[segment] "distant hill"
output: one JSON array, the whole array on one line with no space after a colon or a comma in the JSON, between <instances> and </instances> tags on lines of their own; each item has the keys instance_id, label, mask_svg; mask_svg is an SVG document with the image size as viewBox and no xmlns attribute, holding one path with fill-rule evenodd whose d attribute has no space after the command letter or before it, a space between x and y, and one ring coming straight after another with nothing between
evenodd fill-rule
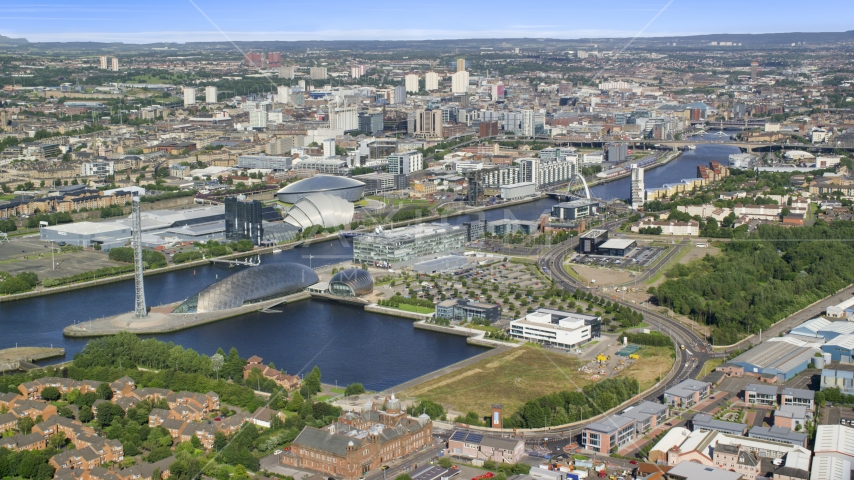
<instances>
[{"instance_id":1,"label":"distant hill","mask_svg":"<svg viewBox=\"0 0 854 480\"><path fill-rule=\"evenodd\" d=\"M25 45L30 43L24 38L12 38L0 35L0 45Z\"/></svg>"},{"instance_id":2,"label":"distant hill","mask_svg":"<svg viewBox=\"0 0 854 480\"><path fill-rule=\"evenodd\" d=\"M486 48L501 49L514 47L553 50L581 48L614 49L626 44L628 38L588 38L566 39L540 38L469 38L433 40L370 40L260 41L164 43L136 44L117 42L108 43L96 42L28 42L25 38L15 39L0 35L0 46L26 45L32 50L49 50L91 52L99 51L118 52L147 51L155 48L173 50L177 52L196 51L234 51L236 46L242 50L280 51L285 52L312 49L367 51L434 51L479 52ZM712 42L730 42L742 44L742 48L785 47L795 44L813 45L844 44L854 44L854 31L841 32L802 32L751 34L715 34L688 36L641 37L634 40L631 48L660 47L711 47Z\"/></svg>"}]
</instances>

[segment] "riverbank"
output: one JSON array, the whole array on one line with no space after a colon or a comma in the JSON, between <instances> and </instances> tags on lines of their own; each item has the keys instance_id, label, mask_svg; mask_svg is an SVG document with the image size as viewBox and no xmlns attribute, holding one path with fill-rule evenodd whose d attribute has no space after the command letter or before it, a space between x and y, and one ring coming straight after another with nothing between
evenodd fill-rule
<instances>
[{"instance_id":1,"label":"riverbank","mask_svg":"<svg viewBox=\"0 0 854 480\"><path fill-rule=\"evenodd\" d=\"M194 314L175 314L171 313L181 302L151 308L147 317L140 319L135 317L133 312L129 312L118 315L105 317L68 326L63 331L63 336L80 338L110 336L124 331L136 334L158 334L174 332L246 314L264 310L277 306L311 298L309 292L301 292L292 295L244 306L226 311Z\"/></svg>"},{"instance_id":2,"label":"riverbank","mask_svg":"<svg viewBox=\"0 0 854 480\"><path fill-rule=\"evenodd\" d=\"M233 260L258 255L274 254L274 250L289 250L310 245L316 243L324 243L339 239L337 232L319 237L297 241L269 247L259 247L247 252L239 252L210 259L205 259L144 271L145 277L207 265L213 260ZM40 287L32 291L0 296L0 303L21 300L77 290L133 279L134 272L127 273L54 287ZM498 208L505 208L527 203L534 202L547 197L546 195L539 195L495 205L474 207L468 207L460 211L445 215L435 215L394 223L397 227L441 220ZM363 233L371 231L376 227L372 226L354 230ZM391 222L383 225L385 227L392 226Z\"/></svg>"},{"instance_id":3,"label":"riverbank","mask_svg":"<svg viewBox=\"0 0 854 480\"><path fill-rule=\"evenodd\" d=\"M60 357L65 355L65 348L41 347L14 347L0 350L0 372L6 372L24 369L28 370L31 367L35 367L34 362L51 358Z\"/></svg>"}]
</instances>

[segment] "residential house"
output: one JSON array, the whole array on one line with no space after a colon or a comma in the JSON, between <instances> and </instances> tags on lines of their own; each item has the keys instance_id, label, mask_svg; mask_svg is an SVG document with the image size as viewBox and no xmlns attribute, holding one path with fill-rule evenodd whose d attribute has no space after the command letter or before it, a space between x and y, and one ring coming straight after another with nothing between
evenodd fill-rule
<instances>
[{"instance_id":1,"label":"residential house","mask_svg":"<svg viewBox=\"0 0 854 480\"><path fill-rule=\"evenodd\" d=\"M484 435L478 432L470 432L459 430L453 432L449 439L447 453L452 456L481 461L491 460L497 463L518 463L524 456L524 441L520 439L514 439Z\"/></svg>"}]
</instances>

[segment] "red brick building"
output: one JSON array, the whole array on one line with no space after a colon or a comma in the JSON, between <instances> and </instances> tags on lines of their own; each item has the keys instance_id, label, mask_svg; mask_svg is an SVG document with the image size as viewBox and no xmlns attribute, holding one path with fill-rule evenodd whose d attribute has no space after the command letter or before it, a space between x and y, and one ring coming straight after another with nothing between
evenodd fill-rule
<instances>
[{"instance_id":1,"label":"red brick building","mask_svg":"<svg viewBox=\"0 0 854 480\"><path fill-rule=\"evenodd\" d=\"M432 421L424 414L415 419L401 411L399 401L392 396L386 403L386 411L377 411L371 403L366 404L361 413L347 413L342 415L337 422L323 429L305 427L286 452L280 457L282 464L320 472L324 475L350 479L360 478L369 471L380 468L383 464L400 458L416 451L432 442Z\"/></svg>"}]
</instances>

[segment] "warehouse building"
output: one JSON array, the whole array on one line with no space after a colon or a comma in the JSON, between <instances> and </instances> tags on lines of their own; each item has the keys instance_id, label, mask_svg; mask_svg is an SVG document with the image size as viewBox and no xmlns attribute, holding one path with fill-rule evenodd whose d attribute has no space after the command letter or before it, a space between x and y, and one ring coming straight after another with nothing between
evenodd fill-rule
<instances>
[{"instance_id":1,"label":"warehouse building","mask_svg":"<svg viewBox=\"0 0 854 480\"><path fill-rule=\"evenodd\" d=\"M815 456L813 460L812 479L840 479L849 480L852 476L852 470L854 470L854 428L842 425L818 425L815 434L814 452Z\"/></svg>"},{"instance_id":2,"label":"warehouse building","mask_svg":"<svg viewBox=\"0 0 854 480\"><path fill-rule=\"evenodd\" d=\"M606 242L608 239L608 230L590 230L579 236L579 252L588 255L595 254L598 250L599 246Z\"/></svg>"},{"instance_id":3,"label":"warehouse building","mask_svg":"<svg viewBox=\"0 0 854 480\"><path fill-rule=\"evenodd\" d=\"M851 363L854 358L854 335L850 334L838 336L826 342L826 343L820 347L823 352L830 355L832 361L846 363Z\"/></svg>"},{"instance_id":4,"label":"warehouse building","mask_svg":"<svg viewBox=\"0 0 854 480\"><path fill-rule=\"evenodd\" d=\"M791 337L776 337L760 344L717 368L725 370L732 376L748 375L768 378L772 380L783 381L789 380L808 367L815 353L820 351L816 344L802 341Z\"/></svg>"},{"instance_id":5,"label":"warehouse building","mask_svg":"<svg viewBox=\"0 0 854 480\"><path fill-rule=\"evenodd\" d=\"M600 254L604 255L624 257L638 245L634 239L610 239L599 246L598 250Z\"/></svg>"},{"instance_id":6,"label":"warehouse building","mask_svg":"<svg viewBox=\"0 0 854 480\"><path fill-rule=\"evenodd\" d=\"M838 388L841 393L849 395L854 394L854 372L848 371L829 369L823 369L821 373L820 384L820 390L824 390L828 388Z\"/></svg>"},{"instance_id":7,"label":"warehouse building","mask_svg":"<svg viewBox=\"0 0 854 480\"><path fill-rule=\"evenodd\" d=\"M78 222L44 227L40 228L40 241L52 242L83 247L89 247L95 244L103 246L122 246L128 241L131 235L131 226L118 222Z\"/></svg>"},{"instance_id":8,"label":"warehouse building","mask_svg":"<svg viewBox=\"0 0 854 480\"><path fill-rule=\"evenodd\" d=\"M836 305L828 307L826 313L828 317L832 318L854 320L854 296Z\"/></svg>"},{"instance_id":9,"label":"warehouse building","mask_svg":"<svg viewBox=\"0 0 854 480\"><path fill-rule=\"evenodd\" d=\"M805 341L815 341L823 343L842 335L847 335L854 334L854 322L844 321L832 321L822 317L818 317L807 321L791 330L789 335Z\"/></svg>"}]
</instances>

